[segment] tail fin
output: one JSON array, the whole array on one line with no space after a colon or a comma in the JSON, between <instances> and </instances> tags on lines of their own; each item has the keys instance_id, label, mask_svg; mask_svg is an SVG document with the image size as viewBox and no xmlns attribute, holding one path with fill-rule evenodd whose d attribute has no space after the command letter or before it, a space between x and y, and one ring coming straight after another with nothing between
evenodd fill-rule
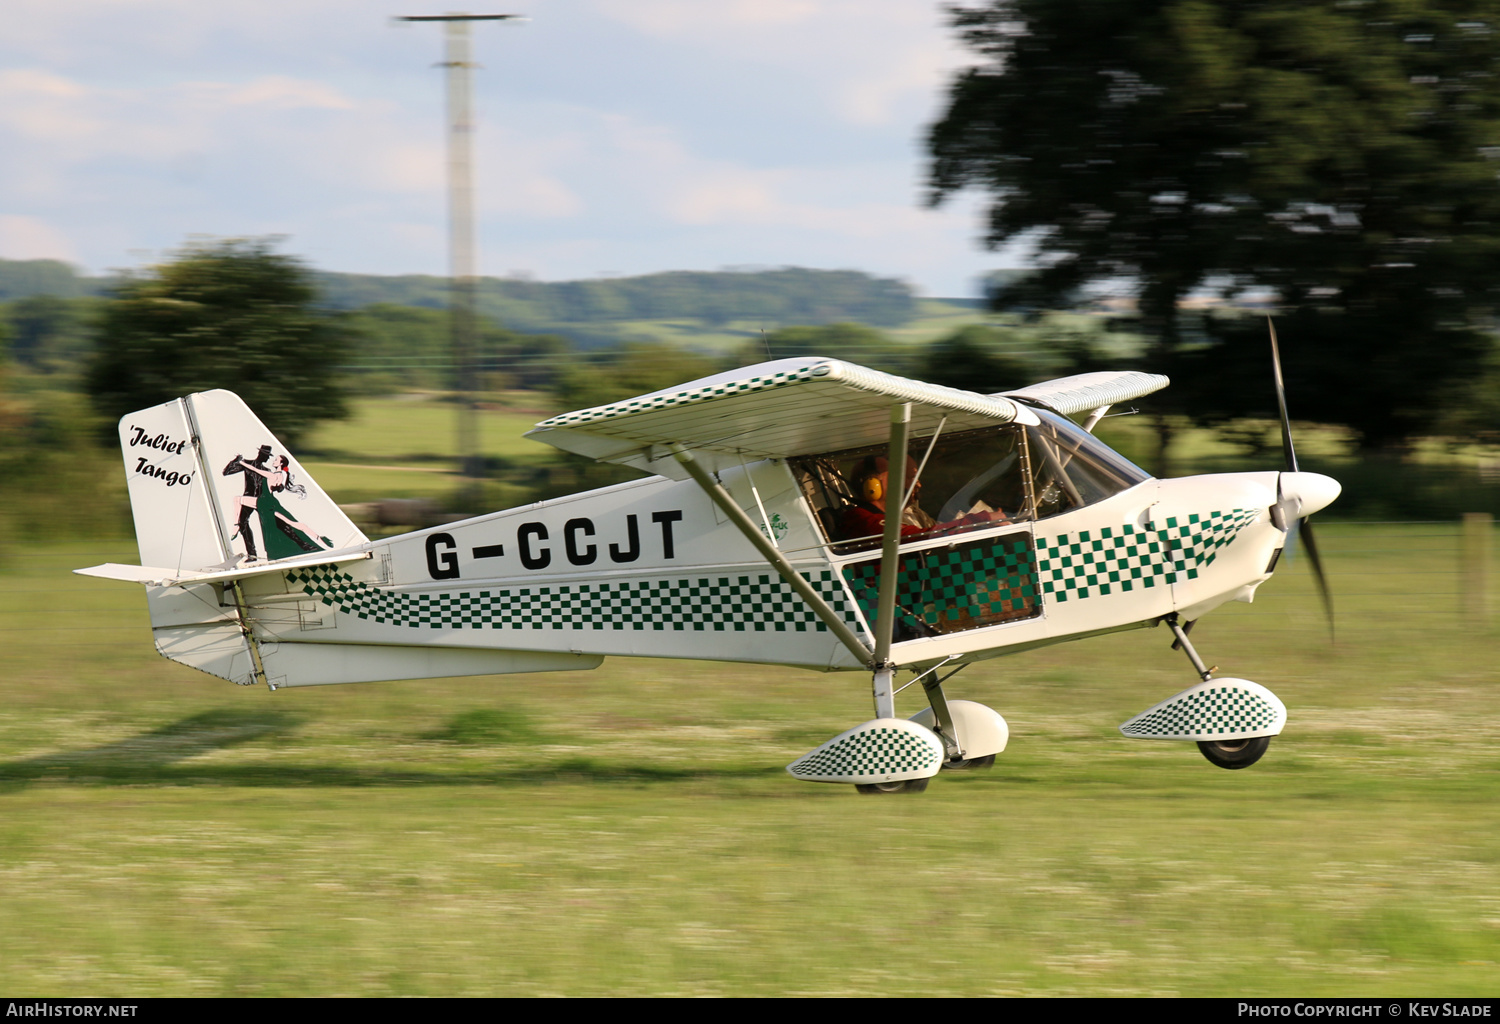
<instances>
[{"instance_id":1,"label":"tail fin","mask_svg":"<svg viewBox=\"0 0 1500 1024\"><path fill-rule=\"evenodd\" d=\"M364 544L367 539L237 395L214 389L123 416L119 430L142 565L193 571L226 568L253 560L273 560Z\"/></svg>"}]
</instances>

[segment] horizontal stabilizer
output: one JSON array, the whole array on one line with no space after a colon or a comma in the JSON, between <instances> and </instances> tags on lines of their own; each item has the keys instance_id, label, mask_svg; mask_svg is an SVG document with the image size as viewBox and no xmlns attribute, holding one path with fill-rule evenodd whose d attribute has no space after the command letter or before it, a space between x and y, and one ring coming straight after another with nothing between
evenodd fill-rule
<instances>
[{"instance_id":1,"label":"horizontal stabilizer","mask_svg":"<svg viewBox=\"0 0 1500 1024\"><path fill-rule=\"evenodd\" d=\"M1134 371L1102 371L1075 375L1038 383L1021 389L1001 393L997 396L1039 405L1068 416L1085 413L1143 397L1169 385L1170 379L1163 375Z\"/></svg>"},{"instance_id":2,"label":"horizontal stabilizer","mask_svg":"<svg viewBox=\"0 0 1500 1024\"><path fill-rule=\"evenodd\" d=\"M667 449L675 443L694 451L699 462L711 470L737 464L739 459L784 458L881 443L888 439L891 405L911 402L913 437L932 432L943 418L948 432L1012 422L1019 411L1009 399L924 383L834 359L813 356L772 361L741 368L616 403L563 414L541 422L525 436L601 461L623 464L681 479L685 475Z\"/></svg>"},{"instance_id":3,"label":"horizontal stabilizer","mask_svg":"<svg viewBox=\"0 0 1500 1024\"><path fill-rule=\"evenodd\" d=\"M169 568L108 563L72 570L77 574L153 586L184 586L192 584L217 583L312 566L336 564L365 560L372 556L366 551L337 554L323 553L271 562L262 562L229 570L192 572Z\"/></svg>"}]
</instances>

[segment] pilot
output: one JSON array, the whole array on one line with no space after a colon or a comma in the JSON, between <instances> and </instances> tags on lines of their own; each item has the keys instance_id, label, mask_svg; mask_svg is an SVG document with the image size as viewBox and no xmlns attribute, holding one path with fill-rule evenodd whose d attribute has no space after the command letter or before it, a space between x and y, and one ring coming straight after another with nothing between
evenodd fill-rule
<instances>
[{"instance_id":1,"label":"pilot","mask_svg":"<svg viewBox=\"0 0 1500 1024\"><path fill-rule=\"evenodd\" d=\"M887 457L871 455L860 464L854 476L853 487L857 502L846 507L840 515L844 540L883 535L890 484ZM918 502L921 491L920 479L912 486L916 468L909 457L906 464L905 489L911 490L911 496L902 511L900 532L903 541L976 529L991 523L1010 523L1010 518L1000 511L976 511L947 522L939 523L923 510Z\"/></svg>"},{"instance_id":2,"label":"pilot","mask_svg":"<svg viewBox=\"0 0 1500 1024\"><path fill-rule=\"evenodd\" d=\"M887 457L873 455L866 458L859 466L855 474L853 491L857 502L846 507L842 513L841 524L846 538L866 537L883 533L890 487ZM901 537L905 539L924 533L935 525L935 521L917 504L922 485L918 482L901 514ZM905 488L910 488L915 474L915 465L907 459Z\"/></svg>"}]
</instances>

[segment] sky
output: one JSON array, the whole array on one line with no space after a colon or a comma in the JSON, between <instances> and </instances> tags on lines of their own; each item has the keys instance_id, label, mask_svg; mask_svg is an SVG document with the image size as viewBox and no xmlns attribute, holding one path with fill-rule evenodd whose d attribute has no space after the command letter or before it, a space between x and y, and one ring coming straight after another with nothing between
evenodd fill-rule
<instances>
[{"instance_id":1,"label":"sky","mask_svg":"<svg viewBox=\"0 0 1500 1024\"><path fill-rule=\"evenodd\" d=\"M523 13L527 21L475 25L475 167L479 273L553 280L756 265L856 269L906 280L926 296L976 296L980 274L1024 260L981 248L980 196L960 196L934 211L924 203L923 140L954 70L970 62L934 0L507 0L471 13ZM394 16L448 13L429 0L7 0L0 35L0 258L58 258L95 274L159 261L193 237L286 236L280 248L322 269L377 274L447 272L446 158L441 25L396 23Z\"/></svg>"}]
</instances>

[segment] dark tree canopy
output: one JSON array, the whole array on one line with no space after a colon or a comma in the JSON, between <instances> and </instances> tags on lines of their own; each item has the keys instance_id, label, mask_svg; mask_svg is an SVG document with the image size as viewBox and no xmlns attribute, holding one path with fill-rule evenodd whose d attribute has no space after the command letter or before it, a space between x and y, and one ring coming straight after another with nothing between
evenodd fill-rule
<instances>
[{"instance_id":1,"label":"dark tree canopy","mask_svg":"<svg viewBox=\"0 0 1500 1024\"><path fill-rule=\"evenodd\" d=\"M9 347L11 355L18 363L47 372L66 370L76 366L89 352L92 339L89 318L94 299L65 299L44 293L11 301L2 313L9 322Z\"/></svg>"},{"instance_id":2,"label":"dark tree canopy","mask_svg":"<svg viewBox=\"0 0 1500 1024\"><path fill-rule=\"evenodd\" d=\"M1040 271L1024 283L1042 301L1094 280L1135 279L1142 325L1153 337L1152 365L1182 378L1176 400L1216 400L1223 415L1266 413L1264 325L1213 319L1185 338L1178 302L1207 283L1226 291L1267 289L1278 306L1294 412L1355 427L1369 446L1398 440L1430 425L1453 381L1472 372L1487 345L1476 329L1490 311L1500 273L1500 3L1475 0L1268 0L1264 2L1109 0L994 0L954 9L954 23L983 62L956 77L945 116L930 131L932 200L975 186L991 194L987 240L994 247L1023 237L1034 241ZM1227 367L1253 366L1255 388L1236 391Z\"/></svg>"},{"instance_id":3,"label":"dark tree canopy","mask_svg":"<svg viewBox=\"0 0 1500 1024\"><path fill-rule=\"evenodd\" d=\"M804 356L822 356L844 360L895 373L909 373L910 350L894 342L881 332L864 324L845 322L822 325L804 325L784 327L754 338L743 346L739 356L745 363Z\"/></svg>"},{"instance_id":4,"label":"dark tree canopy","mask_svg":"<svg viewBox=\"0 0 1500 1024\"><path fill-rule=\"evenodd\" d=\"M447 311L421 307L378 303L346 313L343 321L360 340L358 354L348 368L359 375L350 382L366 394L417 388L453 388L458 381L453 362L450 319ZM476 324L475 365L481 390L516 388L547 390L570 351L567 342L558 336L520 334L506 330L487 316L479 316Z\"/></svg>"},{"instance_id":5,"label":"dark tree canopy","mask_svg":"<svg viewBox=\"0 0 1500 1024\"><path fill-rule=\"evenodd\" d=\"M191 244L170 261L126 279L103 309L95 356L87 375L87 389L100 412L110 418L197 391L221 387L236 392L275 433L290 444L316 421L344 416L345 408L336 373L347 346L342 324L316 309L309 273L297 259L273 252L267 240L228 240Z\"/></svg>"},{"instance_id":6,"label":"dark tree canopy","mask_svg":"<svg viewBox=\"0 0 1500 1024\"><path fill-rule=\"evenodd\" d=\"M982 325L968 325L933 343L925 350L917 376L927 382L985 394L1017 389L1036 382L1041 376L1033 366L1014 356L998 350L997 342L1003 335L993 327Z\"/></svg>"},{"instance_id":7,"label":"dark tree canopy","mask_svg":"<svg viewBox=\"0 0 1500 1024\"><path fill-rule=\"evenodd\" d=\"M552 387L555 405L560 411L586 408L606 404L669 387L715 373L725 368L720 360L671 345L651 342L631 342L612 349L579 354L564 364L554 378Z\"/></svg>"}]
</instances>

